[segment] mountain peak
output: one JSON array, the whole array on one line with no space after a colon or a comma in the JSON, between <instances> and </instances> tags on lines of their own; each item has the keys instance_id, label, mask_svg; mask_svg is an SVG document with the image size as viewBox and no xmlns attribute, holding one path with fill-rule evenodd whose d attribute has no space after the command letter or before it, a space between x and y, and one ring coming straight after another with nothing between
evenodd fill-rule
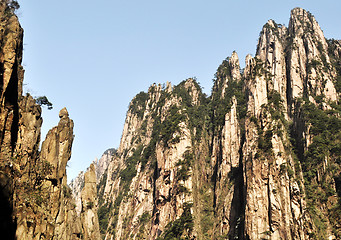
<instances>
[{"instance_id":1,"label":"mountain peak","mask_svg":"<svg viewBox=\"0 0 341 240\"><path fill-rule=\"evenodd\" d=\"M301 37L303 37L303 35L315 35L317 40L321 41L325 41L323 33L319 25L314 16L310 12L305 10L301 8L296 8L291 11L291 14L289 24L289 33L292 35L297 35Z\"/></svg>"}]
</instances>

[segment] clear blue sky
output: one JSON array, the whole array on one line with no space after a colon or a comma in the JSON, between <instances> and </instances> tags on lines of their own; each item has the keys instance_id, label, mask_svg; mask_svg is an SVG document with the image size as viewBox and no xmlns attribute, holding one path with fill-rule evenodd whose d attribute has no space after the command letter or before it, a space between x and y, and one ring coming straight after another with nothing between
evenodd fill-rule
<instances>
[{"instance_id":1,"label":"clear blue sky","mask_svg":"<svg viewBox=\"0 0 341 240\"><path fill-rule=\"evenodd\" d=\"M152 83L164 83L170 80L174 85L189 77L195 76L209 95L215 71L221 62L236 49L243 66L246 53L254 55L259 34L263 25L270 19L287 26L291 8L301 7L311 12L317 19L327 38L341 39L341 0L270 1L188 0L126 0L122 1L110 0L61 0L57 1L37 0L19 0L21 7L17 12L25 32L24 43L24 61L26 90L34 96L46 95L53 104L54 110L43 109L44 120L42 138L45 138L47 131L58 123L58 111L65 106L75 123L75 138L72 151L72 157L68 165L68 181L74 178L80 170L84 170L96 157L100 157L107 148L118 147L129 102L139 91L146 91Z\"/></svg>"}]
</instances>

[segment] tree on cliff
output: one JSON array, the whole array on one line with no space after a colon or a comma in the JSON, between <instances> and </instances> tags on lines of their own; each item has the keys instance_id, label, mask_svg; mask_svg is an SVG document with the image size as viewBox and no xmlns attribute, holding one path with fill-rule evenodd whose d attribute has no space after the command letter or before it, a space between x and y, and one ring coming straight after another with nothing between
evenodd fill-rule
<instances>
[{"instance_id":1,"label":"tree on cliff","mask_svg":"<svg viewBox=\"0 0 341 240\"><path fill-rule=\"evenodd\" d=\"M6 6L7 4L7 9L11 11L11 12L15 12L14 11L20 8L20 4L15 0L5 0Z\"/></svg>"},{"instance_id":2,"label":"tree on cliff","mask_svg":"<svg viewBox=\"0 0 341 240\"><path fill-rule=\"evenodd\" d=\"M48 110L49 110L53 109L53 105L48 99L46 96L40 96L36 98L35 99L36 103L40 105L41 106L47 106Z\"/></svg>"}]
</instances>

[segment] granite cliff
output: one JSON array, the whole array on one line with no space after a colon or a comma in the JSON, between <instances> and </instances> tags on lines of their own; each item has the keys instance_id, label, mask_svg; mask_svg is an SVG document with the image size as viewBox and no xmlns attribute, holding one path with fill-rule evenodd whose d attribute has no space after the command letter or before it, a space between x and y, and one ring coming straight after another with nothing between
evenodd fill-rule
<instances>
[{"instance_id":1,"label":"granite cliff","mask_svg":"<svg viewBox=\"0 0 341 240\"><path fill-rule=\"evenodd\" d=\"M71 150L73 139L73 123L65 107L59 113L60 119L58 125L49 131L39 150L42 120L42 109L37 100L28 94L24 96L22 91L24 71L22 65L23 31L14 12L18 6L16 1L9 0L0 2L0 75L2 79L0 91L0 202L0 228L2 239L18 239L22 240L41 239L99 239L99 233L97 217L96 181L94 169L86 176L85 188L82 193L84 205L81 219L76 215L74 200L70 189L67 184L66 165L71 156ZM91 200L94 204L88 204ZM92 223L88 224L91 218Z\"/></svg>"},{"instance_id":2,"label":"granite cliff","mask_svg":"<svg viewBox=\"0 0 341 240\"><path fill-rule=\"evenodd\" d=\"M292 9L288 28L271 20L266 23L260 33L255 57L245 56L245 69L240 69L238 54L234 52L219 65L215 76L211 96L206 96L195 78L190 78L175 86L167 82L165 85L153 84L148 91L139 93L130 103L124 126L120 145L117 150L109 150L68 186L65 168L70 157L73 139L73 123L66 108L59 111L59 124L50 130L39 150L42 108L33 97L22 93L24 71L21 65L23 31L14 12L16 0L0 2L0 73L2 80L0 92L0 230L4 239L234 239L341 239L341 142L340 96L341 84L341 41L327 40L312 14L300 8Z\"/></svg>"},{"instance_id":3,"label":"granite cliff","mask_svg":"<svg viewBox=\"0 0 341 240\"><path fill-rule=\"evenodd\" d=\"M98 191L99 203L98 214L102 237L107 239L341 239L340 224L341 211L340 204L340 136L341 125L339 100L341 73L340 62L341 46L340 41L326 39L313 15L303 9L297 8L292 10L288 28L271 20L266 23L260 33L255 57L246 56L244 69L240 69L239 58L235 52L221 63L215 75L211 96L207 98L195 78L188 78L175 87L168 83L163 86L152 84L147 93L141 92L130 103L123 130L120 146L108 164L107 170L99 179Z\"/></svg>"}]
</instances>

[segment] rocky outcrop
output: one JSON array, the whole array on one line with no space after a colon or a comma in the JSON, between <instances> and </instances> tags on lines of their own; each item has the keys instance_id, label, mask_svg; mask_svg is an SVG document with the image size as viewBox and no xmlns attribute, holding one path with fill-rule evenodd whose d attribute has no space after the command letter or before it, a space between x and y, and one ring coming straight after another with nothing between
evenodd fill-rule
<instances>
[{"instance_id":1,"label":"rocky outcrop","mask_svg":"<svg viewBox=\"0 0 341 240\"><path fill-rule=\"evenodd\" d=\"M65 108L60 111L60 120L58 126L49 131L43 144L38 158L34 159L27 159L27 165L28 176L25 170L21 176L16 187L22 186L21 190L15 188L16 195L17 223L16 237L19 239L40 239L44 238L49 239L79 239L82 233L81 224L75 212L74 203L71 193L71 189L67 186L66 169L66 165L71 156L71 147L73 139L73 123L68 116L67 110ZM29 173L35 170L35 174ZM31 136L28 133L26 137Z\"/></svg>"},{"instance_id":2,"label":"rocky outcrop","mask_svg":"<svg viewBox=\"0 0 341 240\"><path fill-rule=\"evenodd\" d=\"M22 44L23 31L16 17L7 7L6 2L0 2L0 9L0 72L2 80L1 82L0 113L0 187L1 185L0 198L2 207L0 211L1 219L0 227L4 238L10 239L14 239L16 230L16 223L14 219L17 210L14 198L15 192L16 179L11 177L20 170L20 162L15 153L14 155L19 129L19 111L23 114L27 113L27 117L31 115L29 107L26 108L27 104L32 106L32 99L28 99L28 104L23 103L19 110L19 97L21 97L21 89L23 77L23 70L21 65L22 55ZM24 157L24 166L29 154L34 158L37 154L38 145L35 149L34 145L39 139L40 135L33 132L35 127L40 128L41 123L40 114L40 108L34 106L30 109L35 111L37 117L34 122L30 122L23 119L20 121L24 124L21 127L20 132L26 131L31 133L31 136L26 138L18 148L25 148L29 151ZM26 140L30 145L30 147L22 146Z\"/></svg>"},{"instance_id":3,"label":"rocky outcrop","mask_svg":"<svg viewBox=\"0 0 341 240\"><path fill-rule=\"evenodd\" d=\"M96 159L94 162L94 163L96 167L96 172L97 184L99 184L99 182L102 177L107 169L110 162L115 155L116 154L116 150L111 148L112 149L107 149L103 154L100 159Z\"/></svg>"},{"instance_id":4,"label":"rocky outcrop","mask_svg":"<svg viewBox=\"0 0 341 240\"><path fill-rule=\"evenodd\" d=\"M100 159L95 159L93 163L95 167L96 171L96 186L98 186L98 189L105 187L103 186L103 182L106 182L107 176L107 171L109 163L111 162L116 153L116 149L107 149L103 154ZM85 183L84 175L84 171L81 171L76 178L72 179L69 185L72 191L75 201L77 214L80 215L82 208L82 200L81 193ZM86 171L90 171L90 167L86 170ZM101 194L101 199L103 198L103 194ZM101 192L103 192L103 189L101 189Z\"/></svg>"},{"instance_id":5,"label":"rocky outcrop","mask_svg":"<svg viewBox=\"0 0 341 240\"><path fill-rule=\"evenodd\" d=\"M52 182L61 182L63 177L66 176L66 167L67 163L71 156L71 148L73 140L73 121L69 117L67 110L64 107L59 113L60 120L58 126L50 130L47 135L45 140L42 144L40 156L41 160L48 162L52 169L51 173L45 177Z\"/></svg>"},{"instance_id":6,"label":"rocky outcrop","mask_svg":"<svg viewBox=\"0 0 341 240\"><path fill-rule=\"evenodd\" d=\"M84 186L84 173L82 170L77 176L76 178L72 179L69 185L72 191L72 194L74 198L76 207L75 208L78 216L80 216L81 211L82 209L82 205L81 192Z\"/></svg>"},{"instance_id":7,"label":"rocky outcrop","mask_svg":"<svg viewBox=\"0 0 341 240\"><path fill-rule=\"evenodd\" d=\"M100 239L100 235L99 228L97 213L98 205L97 200L96 177L96 170L94 164L91 164L88 170L84 175L84 186L81 192L82 205L81 218L82 223L84 232L83 239Z\"/></svg>"},{"instance_id":8,"label":"rocky outcrop","mask_svg":"<svg viewBox=\"0 0 341 240\"><path fill-rule=\"evenodd\" d=\"M23 31L14 12L16 1L2 1L0 5L0 75L2 79L1 83L0 112L0 199L1 203L0 218L0 230L4 239L81 239L83 232L81 223L76 213L70 187L67 186L66 165L71 156L71 148L73 140L73 122L69 117L66 108L62 109L59 114L60 120L57 126L50 130L39 151L42 119L41 114L42 109L31 95L22 96L22 90L24 70L21 65L22 57L22 45Z\"/></svg>"},{"instance_id":9,"label":"rocky outcrop","mask_svg":"<svg viewBox=\"0 0 341 240\"><path fill-rule=\"evenodd\" d=\"M311 96L324 94L327 100L337 101L337 96L335 88L331 80L336 78L335 68L325 68L330 65L330 59L328 53L328 44L319 25L311 13L299 8L295 8L292 12L289 24L288 31L289 40L288 43L293 45L289 48L288 57L288 70L290 79L289 86L290 86L289 93L291 98L302 97L307 94ZM313 101L313 97L309 99Z\"/></svg>"}]
</instances>

